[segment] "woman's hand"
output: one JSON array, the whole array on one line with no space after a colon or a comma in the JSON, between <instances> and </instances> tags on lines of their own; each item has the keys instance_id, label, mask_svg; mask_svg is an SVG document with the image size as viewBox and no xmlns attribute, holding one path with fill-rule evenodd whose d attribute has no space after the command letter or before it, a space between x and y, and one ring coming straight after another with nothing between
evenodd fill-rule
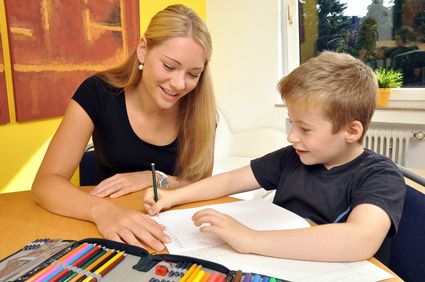
<instances>
[{"instance_id":1,"label":"woman's hand","mask_svg":"<svg viewBox=\"0 0 425 282\"><path fill-rule=\"evenodd\" d=\"M173 195L175 191L169 190L169 191L158 189L158 200L156 203L154 200L154 195L153 188L150 188L145 191L144 196L144 208L147 213L151 215L155 215L159 213L161 210L168 209L175 205L174 201L172 200L175 200L175 194L173 197Z\"/></svg>"},{"instance_id":2,"label":"woman's hand","mask_svg":"<svg viewBox=\"0 0 425 282\"><path fill-rule=\"evenodd\" d=\"M200 231L202 232L214 234L226 242L237 251L241 253L250 253L249 246L255 243L255 239L256 231L247 227L231 217L212 209L205 209L195 213L192 218L194 222L195 226L200 226Z\"/></svg>"},{"instance_id":3,"label":"woman's hand","mask_svg":"<svg viewBox=\"0 0 425 282\"><path fill-rule=\"evenodd\" d=\"M143 247L145 245L157 251L164 249L164 243L168 243L171 239L164 233L165 227L159 224L154 220L148 216L140 212L119 207L112 203L108 203L99 207L95 207L93 213L93 222L96 224L99 231L105 238L120 242L124 242L129 244Z\"/></svg>"},{"instance_id":4,"label":"woman's hand","mask_svg":"<svg viewBox=\"0 0 425 282\"><path fill-rule=\"evenodd\" d=\"M137 191L144 189L152 185L152 173L149 171L140 171L142 172L123 173L117 174L104 180L97 185L94 189L90 191L90 194L100 197L106 197L115 198Z\"/></svg>"}]
</instances>

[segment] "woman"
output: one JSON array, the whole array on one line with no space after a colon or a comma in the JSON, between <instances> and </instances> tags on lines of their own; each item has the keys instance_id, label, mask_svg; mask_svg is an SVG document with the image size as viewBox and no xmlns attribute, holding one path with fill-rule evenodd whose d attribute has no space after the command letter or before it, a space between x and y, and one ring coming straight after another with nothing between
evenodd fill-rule
<instances>
[{"instance_id":1,"label":"woman","mask_svg":"<svg viewBox=\"0 0 425 282\"><path fill-rule=\"evenodd\" d=\"M127 61L121 66L89 78L81 84L69 104L63 119L51 142L34 181L32 189L35 201L50 211L66 216L92 221L105 238L137 245L143 243L156 250L161 250L169 239L163 232L164 228L142 213L118 207L102 197L116 197L152 186L151 163L155 163L162 179L168 180L168 186L175 188L211 175L213 160L213 146L215 126L215 105L208 67L212 49L210 36L204 23L194 11L182 5L172 5L157 13L152 19L140 43ZM90 137L92 135L97 159L96 180L99 184L88 194L71 185L69 181L80 161Z\"/></svg>"}]
</instances>

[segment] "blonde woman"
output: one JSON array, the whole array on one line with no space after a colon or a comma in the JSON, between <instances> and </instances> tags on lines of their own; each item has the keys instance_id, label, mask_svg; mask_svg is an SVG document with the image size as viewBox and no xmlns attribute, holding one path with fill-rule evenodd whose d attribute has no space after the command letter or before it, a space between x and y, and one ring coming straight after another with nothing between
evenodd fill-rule
<instances>
[{"instance_id":1,"label":"blonde woman","mask_svg":"<svg viewBox=\"0 0 425 282\"><path fill-rule=\"evenodd\" d=\"M66 216L92 221L105 238L137 245L145 244L156 250L161 250L169 239L163 232L163 227L138 211L124 209L103 198L108 197L114 198L152 186L151 163L155 163L161 185L176 188L211 175L213 160L213 145L216 120L215 102L209 74L208 65L212 50L210 35L204 23L194 11L182 5L172 5L157 13L152 19L147 30L136 49L124 64L116 68L102 72L85 80L77 90L69 104L63 119L51 142L34 181L32 189L34 198L40 205L53 212ZM92 135L96 156L96 186L89 194L82 191L69 182L81 159L85 147Z\"/></svg>"}]
</instances>

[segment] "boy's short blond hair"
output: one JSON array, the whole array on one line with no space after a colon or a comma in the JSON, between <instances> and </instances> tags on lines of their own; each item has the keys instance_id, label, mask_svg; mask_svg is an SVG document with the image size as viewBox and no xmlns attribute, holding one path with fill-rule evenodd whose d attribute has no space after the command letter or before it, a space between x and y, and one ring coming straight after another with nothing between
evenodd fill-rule
<instances>
[{"instance_id":1,"label":"boy's short blond hair","mask_svg":"<svg viewBox=\"0 0 425 282\"><path fill-rule=\"evenodd\" d=\"M348 54L325 51L318 56L310 59L291 72L288 76L282 78L278 84L278 88L282 98L287 103L299 102L306 107L319 105L325 118L329 119L333 126L333 133L339 132L348 123L356 120L362 123L364 128L363 133L359 141L361 143L369 125L376 106L376 95L378 87L377 80L372 69L365 65L364 63Z\"/></svg>"}]
</instances>

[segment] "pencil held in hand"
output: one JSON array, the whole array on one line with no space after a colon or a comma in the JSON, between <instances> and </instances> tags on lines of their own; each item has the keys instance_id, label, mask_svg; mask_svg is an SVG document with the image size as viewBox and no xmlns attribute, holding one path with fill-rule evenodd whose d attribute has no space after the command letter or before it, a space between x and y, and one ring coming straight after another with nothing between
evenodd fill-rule
<instances>
[{"instance_id":1,"label":"pencil held in hand","mask_svg":"<svg viewBox=\"0 0 425 282\"><path fill-rule=\"evenodd\" d=\"M155 163L151 163L152 173L153 185L154 197L154 201L157 202L158 200L158 194L157 187L156 178Z\"/></svg>"}]
</instances>

